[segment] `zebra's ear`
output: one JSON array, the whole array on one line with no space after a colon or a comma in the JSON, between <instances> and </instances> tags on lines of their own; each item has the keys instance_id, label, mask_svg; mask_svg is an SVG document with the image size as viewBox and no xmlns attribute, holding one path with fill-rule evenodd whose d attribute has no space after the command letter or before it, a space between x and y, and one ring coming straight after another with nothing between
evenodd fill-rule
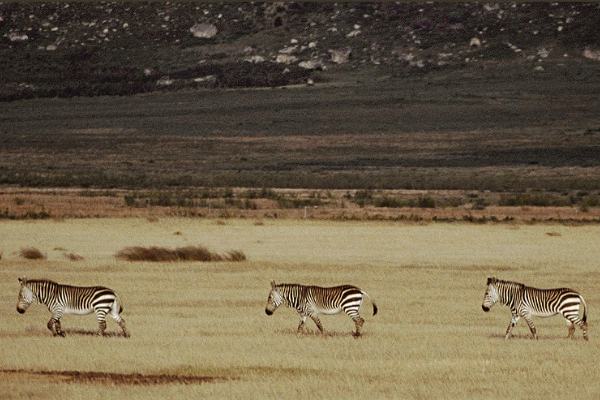
<instances>
[{"instance_id":1,"label":"zebra's ear","mask_svg":"<svg viewBox=\"0 0 600 400\"><path fill-rule=\"evenodd\" d=\"M271 286L273 289L276 285L275 281L273 279L271 282Z\"/></svg>"},{"instance_id":2,"label":"zebra's ear","mask_svg":"<svg viewBox=\"0 0 600 400\"><path fill-rule=\"evenodd\" d=\"M493 283L493 282L497 279L493 277L488 277L487 281L487 285L489 285Z\"/></svg>"},{"instance_id":3,"label":"zebra's ear","mask_svg":"<svg viewBox=\"0 0 600 400\"><path fill-rule=\"evenodd\" d=\"M26 277L19 277L18 280L21 284L25 284L27 280Z\"/></svg>"}]
</instances>

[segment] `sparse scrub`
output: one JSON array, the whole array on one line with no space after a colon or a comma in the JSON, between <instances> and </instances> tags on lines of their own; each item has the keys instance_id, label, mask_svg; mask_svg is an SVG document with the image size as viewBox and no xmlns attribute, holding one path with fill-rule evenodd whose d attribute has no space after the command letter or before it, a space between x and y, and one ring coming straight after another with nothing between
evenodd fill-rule
<instances>
[{"instance_id":1,"label":"sparse scrub","mask_svg":"<svg viewBox=\"0 0 600 400\"><path fill-rule=\"evenodd\" d=\"M237 250L234 250L226 252L224 259L224 261L228 261L239 262L244 261L247 259L245 254L241 251Z\"/></svg>"},{"instance_id":2,"label":"sparse scrub","mask_svg":"<svg viewBox=\"0 0 600 400\"><path fill-rule=\"evenodd\" d=\"M476 198L474 202L473 203L473 210L483 210L488 206L490 205L488 201L483 198Z\"/></svg>"},{"instance_id":3,"label":"sparse scrub","mask_svg":"<svg viewBox=\"0 0 600 400\"><path fill-rule=\"evenodd\" d=\"M64 253L65 258L66 258L71 261L80 261L84 260L84 257L75 253Z\"/></svg>"},{"instance_id":4,"label":"sparse scrub","mask_svg":"<svg viewBox=\"0 0 600 400\"><path fill-rule=\"evenodd\" d=\"M190 246L180 247L172 249L168 248L155 246L150 247L135 246L131 247L127 247L117 252L116 257L123 260L130 261L174 262L179 261L201 261L205 262L218 261L242 261L246 260L246 256L242 251L236 250L229 251L223 254L215 253L202 246Z\"/></svg>"},{"instance_id":5,"label":"sparse scrub","mask_svg":"<svg viewBox=\"0 0 600 400\"><path fill-rule=\"evenodd\" d=\"M137 203L135 197L131 195L125 195L124 198L125 205L129 207L133 207L137 205Z\"/></svg>"},{"instance_id":6,"label":"sparse scrub","mask_svg":"<svg viewBox=\"0 0 600 400\"><path fill-rule=\"evenodd\" d=\"M27 259L34 260L46 259L46 255L41 252L41 251L34 247L25 247L27 248L22 248L19 253L19 255L23 258Z\"/></svg>"},{"instance_id":7,"label":"sparse scrub","mask_svg":"<svg viewBox=\"0 0 600 400\"><path fill-rule=\"evenodd\" d=\"M386 196L378 197L373 199L372 204L376 207L396 208L411 207L415 207L415 201L411 199L407 200L396 198L398 197Z\"/></svg>"},{"instance_id":8,"label":"sparse scrub","mask_svg":"<svg viewBox=\"0 0 600 400\"><path fill-rule=\"evenodd\" d=\"M434 198L430 196L422 196L418 198L417 203L417 207L422 208L436 208L436 202Z\"/></svg>"},{"instance_id":9,"label":"sparse scrub","mask_svg":"<svg viewBox=\"0 0 600 400\"><path fill-rule=\"evenodd\" d=\"M499 202L499 205L504 206L537 206L541 207L556 206L570 206L571 204L570 200L566 197L559 194L545 193L522 193L524 194L502 195Z\"/></svg>"},{"instance_id":10,"label":"sparse scrub","mask_svg":"<svg viewBox=\"0 0 600 400\"><path fill-rule=\"evenodd\" d=\"M298 208L320 206L324 202L317 198L310 198L300 199L296 198L280 197L277 201L278 206L285 209L288 208L296 209Z\"/></svg>"}]
</instances>

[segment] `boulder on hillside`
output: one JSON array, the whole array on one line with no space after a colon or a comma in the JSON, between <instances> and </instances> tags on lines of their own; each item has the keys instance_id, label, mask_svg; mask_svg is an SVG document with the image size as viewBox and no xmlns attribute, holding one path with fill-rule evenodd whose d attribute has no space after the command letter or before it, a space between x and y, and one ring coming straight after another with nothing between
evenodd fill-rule
<instances>
[{"instance_id":1,"label":"boulder on hillside","mask_svg":"<svg viewBox=\"0 0 600 400\"><path fill-rule=\"evenodd\" d=\"M16 32L10 32L8 35L8 39L12 42L23 42L28 40L29 38L27 34L20 34Z\"/></svg>"},{"instance_id":2,"label":"boulder on hillside","mask_svg":"<svg viewBox=\"0 0 600 400\"><path fill-rule=\"evenodd\" d=\"M338 64L342 64L347 63L349 59L352 52L352 48L343 48L339 49L331 49L327 51L331 54L331 61L334 63Z\"/></svg>"},{"instance_id":3,"label":"boulder on hillside","mask_svg":"<svg viewBox=\"0 0 600 400\"><path fill-rule=\"evenodd\" d=\"M480 48L481 46L481 41L478 37L474 37L472 38L471 38L469 43L469 47L474 48Z\"/></svg>"},{"instance_id":4,"label":"boulder on hillside","mask_svg":"<svg viewBox=\"0 0 600 400\"><path fill-rule=\"evenodd\" d=\"M218 31L216 26L212 24L204 23L200 23L193 25L190 29L190 31L194 37L199 38L208 39L212 38L216 35Z\"/></svg>"},{"instance_id":5,"label":"boulder on hillside","mask_svg":"<svg viewBox=\"0 0 600 400\"><path fill-rule=\"evenodd\" d=\"M325 66L321 60L306 60L308 61L303 61L299 63L298 64L299 67L310 70L326 70Z\"/></svg>"},{"instance_id":6,"label":"boulder on hillside","mask_svg":"<svg viewBox=\"0 0 600 400\"><path fill-rule=\"evenodd\" d=\"M276 63L285 64L290 64L295 62L298 60L296 56L291 55L287 54L278 54L275 60Z\"/></svg>"},{"instance_id":7,"label":"boulder on hillside","mask_svg":"<svg viewBox=\"0 0 600 400\"><path fill-rule=\"evenodd\" d=\"M594 50L587 48L583 51L583 57L588 59L596 61L600 61L600 50Z\"/></svg>"},{"instance_id":8,"label":"boulder on hillside","mask_svg":"<svg viewBox=\"0 0 600 400\"><path fill-rule=\"evenodd\" d=\"M252 63L256 64L261 63L265 61L265 59L263 56L257 55L251 55L253 56L245 57L243 61Z\"/></svg>"}]
</instances>

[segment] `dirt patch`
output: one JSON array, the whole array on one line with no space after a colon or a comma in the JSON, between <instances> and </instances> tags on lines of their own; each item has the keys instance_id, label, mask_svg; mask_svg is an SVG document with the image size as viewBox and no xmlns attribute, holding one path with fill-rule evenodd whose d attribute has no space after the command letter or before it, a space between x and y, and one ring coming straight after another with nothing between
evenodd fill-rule
<instances>
[{"instance_id":1,"label":"dirt patch","mask_svg":"<svg viewBox=\"0 0 600 400\"><path fill-rule=\"evenodd\" d=\"M118 385L155 385L178 384L199 384L225 380L227 378L221 377L160 374L116 373L112 373L91 371L44 371L9 369L1 369L0 374L4 374L24 376L28 375L37 376L48 377L48 379L59 380L68 383L108 383Z\"/></svg>"}]
</instances>

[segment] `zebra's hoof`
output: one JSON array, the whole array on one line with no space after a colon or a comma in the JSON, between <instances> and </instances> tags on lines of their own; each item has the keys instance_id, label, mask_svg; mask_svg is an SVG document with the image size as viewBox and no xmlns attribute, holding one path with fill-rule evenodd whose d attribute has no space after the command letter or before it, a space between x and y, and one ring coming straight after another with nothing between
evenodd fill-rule
<instances>
[{"instance_id":1,"label":"zebra's hoof","mask_svg":"<svg viewBox=\"0 0 600 400\"><path fill-rule=\"evenodd\" d=\"M64 332L60 331L62 332L57 332L56 336L62 337L66 337L66 336L65 332Z\"/></svg>"}]
</instances>

